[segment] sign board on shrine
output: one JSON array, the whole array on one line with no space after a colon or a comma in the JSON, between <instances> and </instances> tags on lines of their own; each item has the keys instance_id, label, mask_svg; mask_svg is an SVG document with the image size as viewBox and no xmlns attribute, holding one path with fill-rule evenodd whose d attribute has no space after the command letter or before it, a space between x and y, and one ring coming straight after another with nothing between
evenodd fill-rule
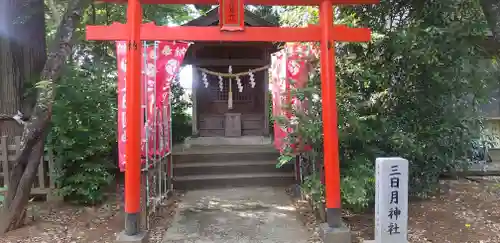
<instances>
[{"instance_id":1,"label":"sign board on shrine","mask_svg":"<svg viewBox=\"0 0 500 243\"><path fill-rule=\"evenodd\" d=\"M220 0L219 15L220 15L219 22L220 27L222 31L240 31L244 30L244 0Z\"/></svg>"},{"instance_id":2,"label":"sign board on shrine","mask_svg":"<svg viewBox=\"0 0 500 243\"><path fill-rule=\"evenodd\" d=\"M375 243L408 243L408 167L408 160L397 157L391 158L376 158L376 176L375 215Z\"/></svg>"}]
</instances>

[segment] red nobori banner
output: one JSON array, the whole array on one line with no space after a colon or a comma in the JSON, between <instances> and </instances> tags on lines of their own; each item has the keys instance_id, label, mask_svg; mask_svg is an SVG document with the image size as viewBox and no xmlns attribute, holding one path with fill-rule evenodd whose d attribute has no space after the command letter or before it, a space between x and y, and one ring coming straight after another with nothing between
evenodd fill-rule
<instances>
[{"instance_id":1,"label":"red nobori banner","mask_svg":"<svg viewBox=\"0 0 500 243\"><path fill-rule=\"evenodd\" d=\"M127 58L127 41L116 41L117 55L117 65L118 73L117 71L118 80L117 84L118 102L118 123L117 136L119 155L119 167L121 171L124 171L127 158L125 152L125 145L127 141L126 135L125 131L127 126L126 121L126 80Z\"/></svg>"},{"instance_id":2,"label":"red nobori banner","mask_svg":"<svg viewBox=\"0 0 500 243\"><path fill-rule=\"evenodd\" d=\"M281 151L287 146L283 141L287 134L293 132L293 128L297 125L298 120L287 107L291 107L294 111L303 113L307 112L307 103L290 94L292 89L301 89L306 87L311 69L310 60L315 58L315 50L311 46L298 43L288 43L284 49L272 55L271 75L273 102L273 116L278 117L286 117L289 123L286 129L281 126L276 121L274 122L275 148ZM295 142L289 145L296 152L308 151L312 148L304 143L299 137Z\"/></svg>"},{"instance_id":3,"label":"red nobori banner","mask_svg":"<svg viewBox=\"0 0 500 243\"><path fill-rule=\"evenodd\" d=\"M170 146L171 130L171 125L170 106L169 102L171 89L170 88L172 83L178 74L188 48L190 44L183 42L158 42L157 49L157 53L158 57L156 61L157 72L156 77L156 91L157 121L154 129L155 133L157 150L160 155L164 155L171 150ZM155 114L153 110L150 110L151 114Z\"/></svg>"},{"instance_id":4,"label":"red nobori banner","mask_svg":"<svg viewBox=\"0 0 500 243\"><path fill-rule=\"evenodd\" d=\"M171 150L170 144L171 131L169 95L170 95L170 84L178 73L189 44L181 42L157 42L155 45L145 46L144 57L142 64L143 73L141 83L143 88L142 92L144 125L141 132L142 136L142 155L144 164L147 155L151 157L164 155ZM125 80L126 76L127 50L125 41L116 41L117 49L118 77L118 110L119 114L118 119L118 136L119 158L119 166L121 171L125 170L126 159L125 148L126 138L125 134L126 126L125 120L126 106L125 100L126 94Z\"/></svg>"},{"instance_id":5,"label":"red nobori banner","mask_svg":"<svg viewBox=\"0 0 500 243\"><path fill-rule=\"evenodd\" d=\"M271 74L271 78L273 113L273 118L284 117L288 117L287 113L284 107L287 102L289 94L289 86L288 81L286 77L286 57L285 53L280 51L272 55ZM281 151L283 147L283 143L287 133L286 129L281 126L277 121L274 121L274 144L276 149Z\"/></svg>"}]
</instances>

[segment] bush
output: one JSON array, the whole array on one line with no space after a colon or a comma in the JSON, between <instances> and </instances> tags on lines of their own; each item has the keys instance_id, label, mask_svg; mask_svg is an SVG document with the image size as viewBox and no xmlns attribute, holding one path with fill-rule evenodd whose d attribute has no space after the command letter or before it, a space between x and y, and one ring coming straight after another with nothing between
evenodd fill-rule
<instances>
[{"instance_id":1,"label":"bush","mask_svg":"<svg viewBox=\"0 0 500 243\"><path fill-rule=\"evenodd\" d=\"M480 137L483 131L483 119L478 107L489 99L490 90L498 88L496 63L474 41L473 34L483 38L487 28L481 18L481 10L475 1L429 1L405 18L388 24L386 20L400 18L401 11L415 7L411 1L395 5L387 1L370 8L342 7L337 20L355 26L360 23L373 29L372 40L369 44L345 43L337 44L337 94L342 192L343 205L352 210L359 211L368 208L374 202L374 163L376 157L395 156L404 157L410 161L410 194L417 196L426 196L435 190L439 175L445 171L464 166L472 142ZM299 119L298 126L288 139L300 136L312 145L316 153L322 154L321 89L319 75L312 75L307 89L292 91L312 104L306 113L292 111ZM303 7L292 7L283 20L288 23L300 22L307 11L308 22L316 22L317 10ZM291 126L291 122L281 118L283 126ZM283 157L289 156L290 151L285 151Z\"/></svg>"},{"instance_id":2,"label":"bush","mask_svg":"<svg viewBox=\"0 0 500 243\"><path fill-rule=\"evenodd\" d=\"M190 101L184 98L185 92L183 88L180 84L179 79L176 79L172 84L172 138L174 144L184 142L184 139L192 134L191 119L191 115L186 113L186 111L191 105Z\"/></svg>"},{"instance_id":3,"label":"bush","mask_svg":"<svg viewBox=\"0 0 500 243\"><path fill-rule=\"evenodd\" d=\"M110 156L113 145L116 141L116 107L117 101L115 80L106 76L105 70L94 68L85 70L71 65L64 73L63 78L61 78L53 108L52 129L49 139L48 145L52 147L57 163L57 183L60 194L72 202L92 205L104 201L104 190L110 183L113 177L110 169L115 167Z\"/></svg>"}]
</instances>

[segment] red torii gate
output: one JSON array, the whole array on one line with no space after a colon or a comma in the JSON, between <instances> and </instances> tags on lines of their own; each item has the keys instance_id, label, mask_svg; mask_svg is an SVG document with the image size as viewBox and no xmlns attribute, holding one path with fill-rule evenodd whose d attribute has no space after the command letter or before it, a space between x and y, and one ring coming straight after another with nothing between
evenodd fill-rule
<instances>
[{"instance_id":1,"label":"red torii gate","mask_svg":"<svg viewBox=\"0 0 500 243\"><path fill-rule=\"evenodd\" d=\"M328 225L333 228L341 227L341 204L337 117L335 70L335 41L343 41L366 42L370 40L371 31L366 28L350 28L345 25L333 25L333 4L343 5L348 4L375 4L380 0L141 0L100 0L105 2L128 3L127 16L127 24L114 23L110 26L87 26L87 40L107 40L111 41L128 40L128 56L126 85L127 89L126 102L127 106L126 121L127 126L126 133L127 140L126 147L127 164L125 174L125 235L132 236L139 234L139 225L138 220L140 211L141 157L141 84L141 40L157 40L218 41L241 42L253 41L270 42L320 42L320 51L322 102L324 133L324 158L327 216ZM220 5L220 27L177 27L157 26L153 24L142 24L142 4L191 4ZM281 27L245 27L244 22L244 4L263 5L271 5L320 6L319 25L312 25L303 28Z\"/></svg>"}]
</instances>

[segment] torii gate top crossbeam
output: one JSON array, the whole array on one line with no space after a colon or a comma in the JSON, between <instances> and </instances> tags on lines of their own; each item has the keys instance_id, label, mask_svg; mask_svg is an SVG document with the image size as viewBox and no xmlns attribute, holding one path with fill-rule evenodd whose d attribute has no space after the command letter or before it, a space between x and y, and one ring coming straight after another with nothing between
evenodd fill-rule
<instances>
[{"instance_id":1,"label":"torii gate top crossbeam","mask_svg":"<svg viewBox=\"0 0 500 243\"><path fill-rule=\"evenodd\" d=\"M296 6L316 6L320 5L323 0L244 0L244 5L265 5L269 6L273 5L275 6L279 5ZM140 2L143 4L188 4L211 5L218 5L220 1L218 0L141 0ZM331 3L335 5L340 5L363 4L374 4L379 3L380 0L331 0ZM127 3L127 0L96 0L96 2L124 3Z\"/></svg>"},{"instance_id":2,"label":"torii gate top crossbeam","mask_svg":"<svg viewBox=\"0 0 500 243\"><path fill-rule=\"evenodd\" d=\"M221 32L219 27L188 27L184 26L180 27L158 26L152 23L141 24L141 40L168 40L199 41L220 41L237 42L241 41L250 42L258 42L262 41L267 42L315 42L321 40L321 30L319 25L311 25L304 28L255 27L247 27L245 31L233 32ZM87 26L87 40L126 40L128 35L128 30L126 24L115 23L109 26ZM337 41L366 42L370 40L370 29L364 28L350 28L344 25L334 25L332 34L329 39Z\"/></svg>"}]
</instances>

